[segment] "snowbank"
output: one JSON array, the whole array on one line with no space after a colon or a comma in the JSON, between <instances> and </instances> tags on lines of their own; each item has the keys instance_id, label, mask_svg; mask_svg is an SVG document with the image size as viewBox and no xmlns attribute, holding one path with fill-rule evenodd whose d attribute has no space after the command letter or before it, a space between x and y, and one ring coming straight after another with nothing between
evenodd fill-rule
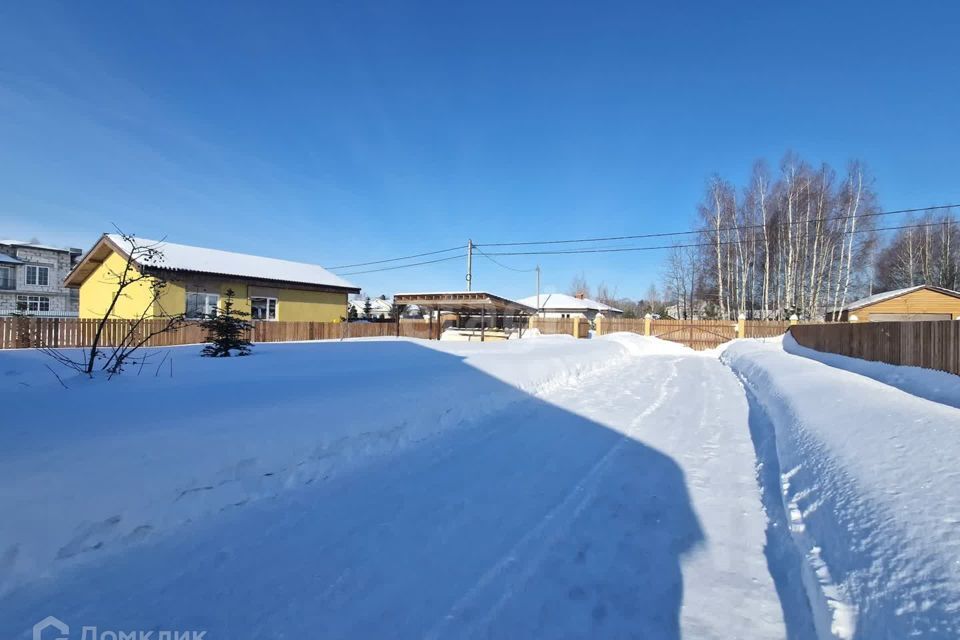
<instances>
[{"instance_id":1,"label":"snowbank","mask_svg":"<svg viewBox=\"0 0 960 640\"><path fill-rule=\"evenodd\" d=\"M653 337L643 336L629 332L614 332L595 339L612 342L622 345L627 351L634 355L677 355L694 356L702 353L689 348L681 344Z\"/></svg>"},{"instance_id":2,"label":"snowbank","mask_svg":"<svg viewBox=\"0 0 960 640\"><path fill-rule=\"evenodd\" d=\"M443 343L398 339L258 345L250 358L202 359L196 346L157 350L157 357L139 373L134 369L111 381L71 377L60 371L70 389L64 389L46 367L52 361L32 350L0 352L0 404L4 409L0 432L0 466L5 476L0 488L0 593L102 550L121 547L198 517L275 495L287 489L319 481L447 430L457 428L530 397L632 356L618 340L580 340L546 337L497 343Z\"/></svg>"},{"instance_id":3,"label":"snowbank","mask_svg":"<svg viewBox=\"0 0 960 640\"><path fill-rule=\"evenodd\" d=\"M783 348L789 353L809 358L828 365L869 377L917 396L960 409L960 376L940 371L909 366L899 366L817 351L800 345L790 334L783 336Z\"/></svg>"},{"instance_id":4,"label":"snowbank","mask_svg":"<svg viewBox=\"0 0 960 640\"><path fill-rule=\"evenodd\" d=\"M776 460L761 460L761 464L780 464L781 495L794 540L806 556L807 588L821 634L847 638L901 637L952 638L960 636L960 472L960 411L917 397L877 381L785 352L782 345L739 340L727 348L722 357L742 379L751 400L752 422L761 423L775 438Z\"/></svg>"}]
</instances>

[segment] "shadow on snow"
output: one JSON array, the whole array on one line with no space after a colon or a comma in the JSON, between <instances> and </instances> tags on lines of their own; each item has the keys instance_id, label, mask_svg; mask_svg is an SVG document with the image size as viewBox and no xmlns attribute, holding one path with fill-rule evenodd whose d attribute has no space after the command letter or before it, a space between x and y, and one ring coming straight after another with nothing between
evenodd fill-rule
<instances>
[{"instance_id":1,"label":"shadow on snow","mask_svg":"<svg viewBox=\"0 0 960 640\"><path fill-rule=\"evenodd\" d=\"M679 466L667 456L616 431L524 393L467 364L460 357L405 341L263 346L255 356L218 365L264 368L261 378L225 386L211 379L210 416L218 411L217 393L245 399L266 379L298 370L318 377L314 393L322 396L324 376L362 375L388 393L405 393L409 404L381 417L385 425L402 424L406 411L429 394L484 394L509 403L504 410L482 418L474 428L454 428L406 449L371 461L361 468L206 517L80 565L10 593L0 604L0 636L16 637L46 615L56 615L78 630L84 625L117 630L206 629L209 637L621 637L680 638L679 614L683 596L681 557L704 539ZM268 439L305 407L295 403L263 426ZM97 402L82 403L72 429L84 429L98 419ZM273 371L268 358L288 350L282 371ZM292 392L268 399L279 406L303 396ZM201 366L178 355L180 371ZM125 385L131 404L144 391ZM195 413L189 417L201 428L205 415Z\"/></svg>"}]
</instances>

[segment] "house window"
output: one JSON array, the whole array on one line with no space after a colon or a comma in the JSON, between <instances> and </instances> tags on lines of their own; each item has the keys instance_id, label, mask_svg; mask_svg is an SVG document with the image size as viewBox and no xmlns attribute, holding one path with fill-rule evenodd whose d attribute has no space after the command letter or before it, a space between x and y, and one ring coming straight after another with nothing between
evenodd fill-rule
<instances>
[{"instance_id":1,"label":"house window","mask_svg":"<svg viewBox=\"0 0 960 640\"><path fill-rule=\"evenodd\" d=\"M251 318L255 320L277 320L277 299L270 297L251 297Z\"/></svg>"},{"instance_id":2,"label":"house window","mask_svg":"<svg viewBox=\"0 0 960 640\"><path fill-rule=\"evenodd\" d=\"M47 267L28 265L26 268L26 283L29 285L34 285L47 286L49 283L49 268Z\"/></svg>"},{"instance_id":3,"label":"house window","mask_svg":"<svg viewBox=\"0 0 960 640\"><path fill-rule=\"evenodd\" d=\"M15 282L14 269L7 267L0 267L0 289L15 289Z\"/></svg>"},{"instance_id":4,"label":"house window","mask_svg":"<svg viewBox=\"0 0 960 640\"><path fill-rule=\"evenodd\" d=\"M219 302L219 294L200 292L188 292L186 298L186 318L200 318L212 315L216 315Z\"/></svg>"},{"instance_id":5,"label":"house window","mask_svg":"<svg viewBox=\"0 0 960 640\"><path fill-rule=\"evenodd\" d=\"M45 296L33 296L17 295L17 308L19 311L38 312L50 311L50 298Z\"/></svg>"}]
</instances>

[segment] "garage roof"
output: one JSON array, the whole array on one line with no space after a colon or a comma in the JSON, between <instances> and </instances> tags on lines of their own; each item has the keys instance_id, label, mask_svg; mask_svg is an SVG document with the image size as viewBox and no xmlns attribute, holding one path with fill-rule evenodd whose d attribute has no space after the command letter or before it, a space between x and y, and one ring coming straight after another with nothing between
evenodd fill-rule
<instances>
[{"instance_id":1,"label":"garage roof","mask_svg":"<svg viewBox=\"0 0 960 640\"><path fill-rule=\"evenodd\" d=\"M930 285L918 285L911 287L898 289L880 293L857 300L848 304L840 310L852 311L884 301L922 290L929 290L960 299L960 292ZM838 311L833 309L832 312Z\"/></svg>"}]
</instances>

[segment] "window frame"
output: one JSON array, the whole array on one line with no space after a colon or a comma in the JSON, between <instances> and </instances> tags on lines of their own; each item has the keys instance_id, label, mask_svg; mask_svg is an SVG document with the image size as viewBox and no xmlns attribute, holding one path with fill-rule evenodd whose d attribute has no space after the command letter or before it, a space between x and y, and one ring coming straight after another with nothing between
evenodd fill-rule
<instances>
[{"instance_id":1,"label":"window frame","mask_svg":"<svg viewBox=\"0 0 960 640\"><path fill-rule=\"evenodd\" d=\"M21 294L16 295L16 306L18 311L33 312L48 312L51 310L50 305L50 297L48 296ZM35 304L37 308L31 308L30 304ZM40 308L45 305L47 308Z\"/></svg>"},{"instance_id":2,"label":"window frame","mask_svg":"<svg viewBox=\"0 0 960 640\"><path fill-rule=\"evenodd\" d=\"M278 298L271 296L252 296L249 298L250 302L250 316L252 320L265 321L277 321L279 316L279 309ZM264 300L266 304L267 317L261 318L255 317L254 312L254 300ZM270 317L271 301L272 303L273 317Z\"/></svg>"},{"instance_id":3,"label":"window frame","mask_svg":"<svg viewBox=\"0 0 960 640\"><path fill-rule=\"evenodd\" d=\"M217 315L219 312L220 293L201 291L187 291L185 299L185 305L184 316L188 319L202 319L210 315ZM191 307L190 300L192 296L203 296L203 302L202 309L198 315L191 315ZM211 306L211 297L214 303Z\"/></svg>"},{"instance_id":4,"label":"window frame","mask_svg":"<svg viewBox=\"0 0 960 640\"><path fill-rule=\"evenodd\" d=\"M25 282L27 285L40 286L49 286L50 281L49 276L50 267L41 265L26 265ZM44 282L40 282L41 278L40 279L41 270L42 270ZM33 280L31 283L31 272L33 275Z\"/></svg>"}]
</instances>

